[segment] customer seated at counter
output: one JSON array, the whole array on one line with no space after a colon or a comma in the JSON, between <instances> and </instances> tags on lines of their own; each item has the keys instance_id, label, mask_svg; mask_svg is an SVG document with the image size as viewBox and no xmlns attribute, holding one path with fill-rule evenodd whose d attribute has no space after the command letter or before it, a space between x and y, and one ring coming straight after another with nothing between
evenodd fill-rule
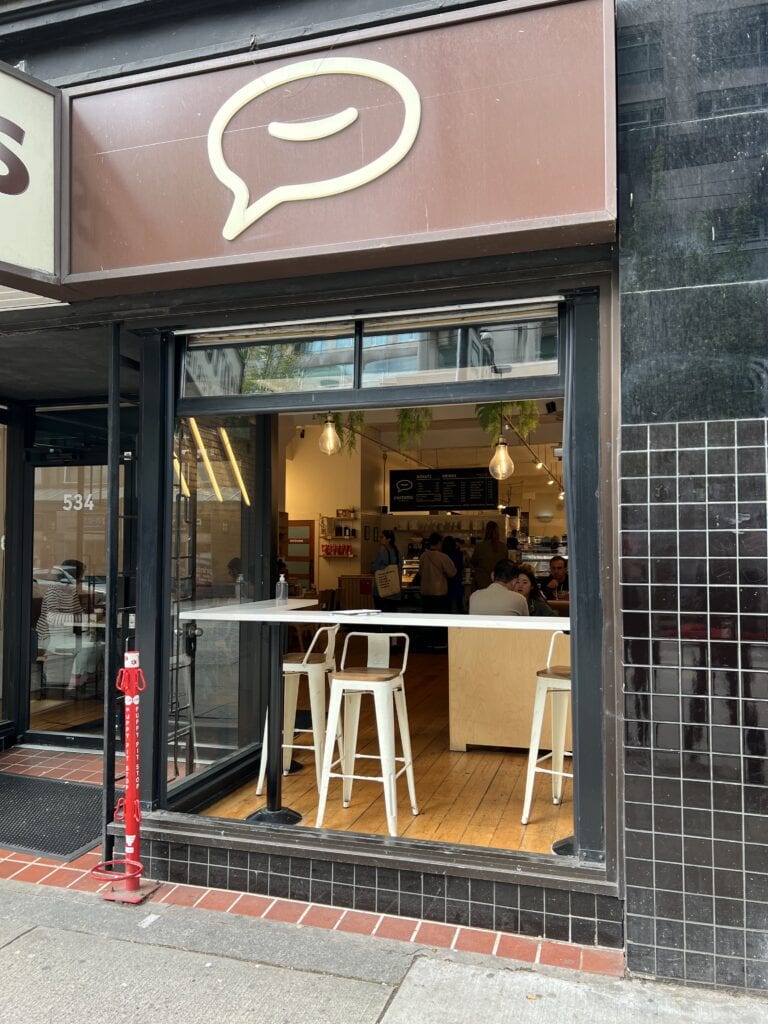
<instances>
[{"instance_id":1,"label":"customer seated at counter","mask_svg":"<svg viewBox=\"0 0 768 1024\"><path fill-rule=\"evenodd\" d=\"M522 594L514 590L513 585L519 574L518 567L507 559L501 559L495 565L491 573L492 581L489 586L482 590L476 590L469 598L469 614L496 615L514 615L525 616L529 615L528 602Z\"/></svg>"},{"instance_id":2,"label":"customer seated at counter","mask_svg":"<svg viewBox=\"0 0 768 1024\"><path fill-rule=\"evenodd\" d=\"M547 600L556 600L569 601L569 584L566 558L557 555L550 558L550 576L545 582L542 588L543 593Z\"/></svg>"},{"instance_id":3,"label":"customer seated at counter","mask_svg":"<svg viewBox=\"0 0 768 1024\"><path fill-rule=\"evenodd\" d=\"M512 582L512 589L523 596L528 603L529 615L534 616L554 616L558 613L548 605L542 594L538 583L533 573L527 568L517 567L517 574Z\"/></svg>"}]
</instances>

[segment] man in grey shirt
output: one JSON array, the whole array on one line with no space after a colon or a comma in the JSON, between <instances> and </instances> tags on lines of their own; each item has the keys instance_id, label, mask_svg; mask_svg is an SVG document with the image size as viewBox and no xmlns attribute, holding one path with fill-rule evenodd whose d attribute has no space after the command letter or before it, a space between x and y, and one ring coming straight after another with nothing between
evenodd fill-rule
<instances>
[{"instance_id":1,"label":"man in grey shirt","mask_svg":"<svg viewBox=\"0 0 768 1024\"><path fill-rule=\"evenodd\" d=\"M469 598L469 613L477 615L529 615L528 603L523 595L510 589L518 573L517 567L508 559L502 559L495 564L492 574L492 582L487 588L475 591Z\"/></svg>"}]
</instances>

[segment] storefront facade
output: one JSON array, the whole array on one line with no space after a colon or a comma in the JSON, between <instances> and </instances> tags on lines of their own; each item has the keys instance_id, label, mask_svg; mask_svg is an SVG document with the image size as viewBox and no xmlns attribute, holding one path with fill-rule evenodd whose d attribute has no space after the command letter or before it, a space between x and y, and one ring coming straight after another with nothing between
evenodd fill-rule
<instances>
[{"instance_id":1,"label":"storefront facade","mask_svg":"<svg viewBox=\"0 0 768 1024\"><path fill-rule=\"evenodd\" d=\"M114 670L122 643L135 643L155 689L142 720L145 862L148 876L621 948L632 972L720 986L767 987L760 937L766 924L763 709L765 670L765 379L761 374L759 161L751 184L712 220L713 249L684 260L690 224L710 211L692 197L679 217L676 191L699 150L681 111L658 112L671 72L661 59L679 27L692 17L711 47L710 76L720 75L716 26L684 5L624 26L618 10L620 260L615 253L614 9L600 0L438 6L372 8L353 29L332 6L309 32L300 10L266 11L244 59L225 41L244 29L237 9L213 24L186 8L191 42L206 27L211 47L173 55L164 21L120 25L106 5L89 27L89 46L65 56L45 47L45 23L4 27L0 57L63 89L68 243L43 285L71 306L4 315L3 344L67 333L99 349L103 373L80 396L103 410L103 451L80 456L104 467L107 614L106 675ZM279 524L274 500L280 416L325 412L328 392L226 388L226 344L262 343L268 332L322 331L341 321L350 325L351 384L333 391L334 412L547 399L564 401L564 484L572 591L574 845L564 858L461 844L226 821L197 813L256 773L267 688L270 646L261 627L239 627L231 679L238 706L235 748L202 770L169 771L183 667L199 641L180 624L185 555L203 518L180 515L195 467L183 461L201 429L234 441L232 461L250 467L239 482L242 600L273 594ZM556 375L365 388L366 323L447 324L477 308L476 322L503 306L556 310L558 363ZM38 487L24 453L52 441L40 414L60 398L42 391L8 403L8 477L25 481L6 513L6 598L14 585L23 610L34 538L25 524ZM252 194L240 169L257 131L262 154L276 138L298 148L339 134L342 148L318 164L317 182L292 181L293 157L258 164L268 184ZM3 676L8 736L31 737L24 701L29 656L6 641ZM116 77L104 58L105 25L133 51L132 76ZM247 107L271 91L289 87L266 132ZM374 118L362 136L360 169L346 84L363 78L355 115ZM193 357L218 368L195 393L184 389ZM4 635L29 636L30 614L6 609ZM710 112L701 120L702 148L719 126L733 130L733 119ZM733 347L719 342L723 311L732 310ZM73 473L72 494L94 495ZM381 98L381 87L399 94L395 109ZM330 87L319 105L307 84ZM725 135L718 167L729 160Z\"/></svg>"}]
</instances>

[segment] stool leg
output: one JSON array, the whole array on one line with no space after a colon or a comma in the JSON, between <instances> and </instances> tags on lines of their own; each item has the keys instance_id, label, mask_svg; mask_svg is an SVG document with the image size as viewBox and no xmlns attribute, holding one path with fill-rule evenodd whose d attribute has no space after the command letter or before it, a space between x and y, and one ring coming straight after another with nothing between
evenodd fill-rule
<instances>
[{"instance_id":1,"label":"stool leg","mask_svg":"<svg viewBox=\"0 0 768 1024\"><path fill-rule=\"evenodd\" d=\"M322 666L309 666L307 672L311 712L316 774L318 790L320 786L321 769L323 758L323 746L325 723L325 672Z\"/></svg>"},{"instance_id":2,"label":"stool leg","mask_svg":"<svg viewBox=\"0 0 768 1024\"><path fill-rule=\"evenodd\" d=\"M353 782L352 776L355 770L356 751L361 698L361 692L350 691L345 693L344 727L342 769L343 777L343 807L348 808L351 801Z\"/></svg>"},{"instance_id":3,"label":"stool leg","mask_svg":"<svg viewBox=\"0 0 768 1024\"><path fill-rule=\"evenodd\" d=\"M552 779L553 804L560 804L562 799L564 750L569 702L569 695L567 691L559 690L553 690L551 694L552 700L552 762L551 767L553 772Z\"/></svg>"},{"instance_id":4,"label":"stool leg","mask_svg":"<svg viewBox=\"0 0 768 1024\"><path fill-rule=\"evenodd\" d=\"M405 764L407 784L413 814L417 816L419 812L416 797L412 753L404 688L400 687L395 689L394 696L398 719L401 742Z\"/></svg>"},{"instance_id":5,"label":"stool leg","mask_svg":"<svg viewBox=\"0 0 768 1024\"><path fill-rule=\"evenodd\" d=\"M397 801L393 703L391 690L384 686L378 686L374 691L374 697L384 796L388 828L390 835L397 836Z\"/></svg>"},{"instance_id":6,"label":"stool leg","mask_svg":"<svg viewBox=\"0 0 768 1024\"><path fill-rule=\"evenodd\" d=\"M265 721L262 740L262 744L260 758L260 767L256 790L256 795L260 796L262 793L265 779L267 763L268 724L268 709L265 715Z\"/></svg>"},{"instance_id":7,"label":"stool leg","mask_svg":"<svg viewBox=\"0 0 768 1024\"><path fill-rule=\"evenodd\" d=\"M546 685L538 680L534 704L525 793L524 804L521 821L524 826L528 823L534 787L536 770L536 764L539 754L539 746L547 692Z\"/></svg>"},{"instance_id":8,"label":"stool leg","mask_svg":"<svg viewBox=\"0 0 768 1024\"><path fill-rule=\"evenodd\" d=\"M329 704L328 720L324 748L316 824L317 829L322 827L327 799L329 782L334 746L334 738L337 729L340 712L342 693L342 685L332 685Z\"/></svg>"},{"instance_id":9,"label":"stool leg","mask_svg":"<svg viewBox=\"0 0 768 1024\"><path fill-rule=\"evenodd\" d=\"M283 736L283 774L288 776L292 758L293 744L298 696L298 690L300 677L298 673L284 673L284 713Z\"/></svg>"}]
</instances>

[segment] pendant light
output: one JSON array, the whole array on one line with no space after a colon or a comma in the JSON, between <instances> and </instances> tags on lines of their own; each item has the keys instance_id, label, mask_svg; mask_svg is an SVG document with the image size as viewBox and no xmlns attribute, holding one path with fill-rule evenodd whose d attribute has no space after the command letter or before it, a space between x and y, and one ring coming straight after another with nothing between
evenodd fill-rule
<instances>
[{"instance_id":1,"label":"pendant light","mask_svg":"<svg viewBox=\"0 0 768 1024\"><path fill-rule=\"evenodd\" d=\"M319 447L321 451L330 456L340 452L342 444L335 425L334 420L330 412L329 412L324 423L319 440Z\"/></svg>"},{"instance_id":2,"label":"pendant light","mask_svg":"<svg viewBox=\"0 0 768 1024\"><path fill-rule=\"evenodd\" d=\"M500 403L500 431L494 454L491 459L489 466L489 471L492 477L498 480L505 480L514 473L515 465L509 454L507 441L503 435L503 407Z\"/></svg>"}]
</instances>

